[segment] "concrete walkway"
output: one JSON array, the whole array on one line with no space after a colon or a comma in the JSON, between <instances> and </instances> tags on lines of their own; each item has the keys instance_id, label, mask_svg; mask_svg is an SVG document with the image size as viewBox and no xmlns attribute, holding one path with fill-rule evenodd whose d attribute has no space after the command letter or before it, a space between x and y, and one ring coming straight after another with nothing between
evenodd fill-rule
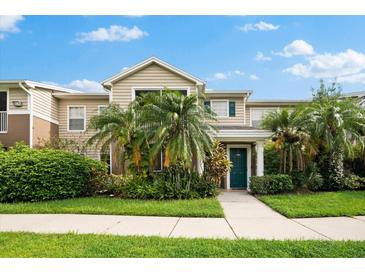
<instances>
[{"instance_id":1,"label":"concrete walkway","mask_svg":"<svg viewBox=\"0 0 365 274\"><path fill-rule=\"evenodd\" d=\"M223 192L218 198L224 209L226 219L237 236L237 237L250 238L275 239L314 239L337 240L365 240L365 216L347 217L306 218L296 219L289 219L276 212L257 199L246 192L237 191L231 192Z\"/></svg>"},{"instance_id":2,"label":"concrete walkway","mask_svg":"<svg viewBox=\"0 0 365 274\"><path fill-rule=\"evenodd\" d=\"M70 214L0 214L0 231L22 231L42 233L65 233L69 232L122 235L137 235L171 237L185 237L220 238L235 239L239 238L262 239L308 239L365 240L365 217L347 218L348 217L328 218L289 219L277 213L255 198L242 191L236 192L222 192L218 198L224 209L226 218L192 218L125 216Z\"/></svg>"}]
</instances>

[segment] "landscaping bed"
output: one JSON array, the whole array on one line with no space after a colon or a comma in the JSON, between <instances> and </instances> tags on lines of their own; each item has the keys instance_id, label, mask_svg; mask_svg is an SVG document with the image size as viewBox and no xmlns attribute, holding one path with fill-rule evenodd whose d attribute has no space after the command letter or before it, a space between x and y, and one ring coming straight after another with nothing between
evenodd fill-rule
<instances>
[{"instance_id":1,"label":"landscaping bed","mask_svg":"<svg viewBox=\"0 0 365 274\"><path fill-rule=\"evenodd\" d=\"M325 192L305 194L290 194L276 195L258 196L259 199L272 208L282 214L290 218L321 217L355 216L360 215L365 215L365 191L339 191L337 192Z\"/></svg>"},{"instance_id":2,"label":"landscaping bed","mask_svg":"<svg viewBox=\"0 0 365 274\"><path fill-rule=\"evenodd\" d=\"M216 198L182 200L137 200L102 197L88 197L86 198L75 198L71 199L42 202L24 203L0 203L0 213L23 214L54 214L58 213L71 214L95 214L118 215L154 216L166 216L189 217L224 217L223 209Z\"/></svg>"},{"instance_id":3,"label":"landscaping bed","mask_svg":"<svg viewBox=\"0 0 365 274\"><path fill-rule=\"evenodd\" d=\"M244 239L238 240L189 239L133 236L86 235L64 234L7 233L0 233L0 257L35 257L42 258L46 257L67 258L93 258L97 257L106 258L121 257L130 258L153 257L161 258L165 257L174 258L200 258L209 257L216 258L227 257L246 258L250 257L263 258L278 257L282 258L323 257L331 258L340 257L365 257L365 241L318 241L312 240L300 241L248 240Z\"/></svg>"}]
</instances>

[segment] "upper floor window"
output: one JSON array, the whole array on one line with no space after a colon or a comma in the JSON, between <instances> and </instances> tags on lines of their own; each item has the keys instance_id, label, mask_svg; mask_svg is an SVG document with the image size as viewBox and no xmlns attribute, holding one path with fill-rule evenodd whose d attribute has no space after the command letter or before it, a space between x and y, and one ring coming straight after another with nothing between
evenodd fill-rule
<instances>
[{"instance_id":1,"label":"upper floor window","mask_svg":"<svg viewBox=\"0 0 365 274\"><path fill-rule=\"evenodd\" d=\"M8 124L7 107L8 107L7 98L7 92L5 91L0 91L0 132L3 133L7 132Z\"/></svg>"},{"instance_id":2,"label":"upper floor window","mask_svg":"<svg viewBox=\"0 0 365 274\"><path fill-rule=\"evenodd\" d=\"M235 101L227 100L211 100L209 101L204 101L204 105L205 107L210 109L215 113L216 113L218 117L235 117L236 115L236 103Z\"/></svg>"},{"instance_id":3,"label":"upper floor window","mask_svg":"<svg viewBox=\"0 0 365 274\"><path fill-rule=\"evenodd\" d=\"M0 91L0 111L7 111L7 92L5 91Z\"/></svg>"},{"instance_id":4,"label":"upper floor window","mask_svg":"<svg viewBox=\"0 0 365 274\"><path fill-rule=\"evenodd\" d=\"M218 117L228 117L228 101L226 100L211 100L210 105L212 111L217 114Z\"/></svg>"},{"instance_id":5,"label":"upper floor window","mask_svg":"<svg viewBox=\"0 0 365 274\"><path fill-rule=\"evenodd\" d=\"M86 107L84 106L69 106L68 109L68 131L85 131L86 121Z\"/></svg>"},{"instance_id":6,"label":"upper floor window","mask_svg":"<svg viewBox=\"0 0 365 274\"><path fill-rule=\"evenodd\" d=\"M251 126L256 128L260 128L261 126L262 121L265 115L270 112L273 111L277 110L277 108L252 108L251 111Z\"/></svg>"},{"instance_id":7,"label":"upper floor window","mask_svg":"<svg viewBox=\"0 0 365 274\"><path fill-rule=\"evenodd\" d=\"M134 94L135 98L144 95L142 94L150 93L163 94L161 93L165 90L164 89L158 88L142 88L138 89L134 89ZM176 88L178 89L173 88L169 88L169 90L176 91L182 94L182 95L187 96L188 92L188 89Z\"/></svg>"}]
</instances>

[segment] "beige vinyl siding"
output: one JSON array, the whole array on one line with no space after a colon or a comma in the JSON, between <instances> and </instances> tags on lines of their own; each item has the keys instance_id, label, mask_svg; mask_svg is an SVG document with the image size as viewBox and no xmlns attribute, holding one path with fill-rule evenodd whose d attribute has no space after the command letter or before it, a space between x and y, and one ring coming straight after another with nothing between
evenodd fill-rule
<instances>
[{"instance_id":1,"label":"beige vinyl siding","mask_svg":"<svg viewBox=\"0 0 365 274\"><path fill-rule=\"evenodd\" d=\"M53 98L52 92L51 90L39 89L34 89L32 90L33 100L32 98L33 104L33 108L32 110L34 114L35 115L39 114L46 117L56 121L58 121L58 99L54 97Z\"/></svg>"},{"instance_id":2,"label":"beige vinyl siding","mask_svg":"<svg viewBox=\"0 0 365 274\"><path fill-rule=\"evenodd\" d=\"M67 119L68 115L68 106L76 105L79 106L86 106L86 129L91 117L97 114L99 105L108 105L108 100L102 99L74 99L70 100L64 99L60 99L59 102L58 113L59 111L59 137L62 139L71 139L80 143L84 142L96 132L93 130L87 130L84 132L69 132L67 128L68 123ZM87 148L86 155L90 157L95 159L99 159L99 148L95 147Z\"/></svg>"},{"instance_id":3,"label":"beige vinyl siding","mask_svg":"<svg viewBox=\"0 0 365 274\"><path fill-rule=\"evenodd\" d=\"M268 104L263 105L259 105L255 104L256 105L251 105L246 103L246 118L249 126L250 124L251 126L251 115L252 109L260 109L265 110L272 111L276 109L285 108L293 109L294 107L291 105L282 105L272 104L268 105Z\"/></svg>"},{"instance_id":4,"label":"beige vinyl siding","mask_svg":"<svg viewBox=\"0 0 365 274\"><path fill-rule=\"evenodd\" d=\"M12 110L27 110L28 108L28 95L25 91L20 88L10 88L9 91L9 109ZM13 101L21 101L22 103L22 107L16 107L13 105Z\"/></svg>"},{"instance_id":5,"label":"beige vinyl siding","mask_svg":"<svg viewBox=\"0 0 365 274\"><path fill-rule=\"evenodd\" d=\"M244 99L242 98L237 98L227 97L225 98L208 98L205 100L222 100L233 101L235 102L236 112L236 116L234 117L217 117L217 122L212 122L212 124L217 125L237 125L243 126L245 122L244 119Z\"/></svg>"},{"instance_id":6,"label":"beige vinyl siding","mask_svg":"<svg viewBox=\"0 0 365 274\"><path fill-rule=\"evenodd\" d=\"M151 65L113 84L112 93L112 101L118 104L125 109L132 100L132 88L135 87L153 88L160 87L172 88L176 87L181 88L190 88L190 93L196 93L196 87L195 83L191 81L156 64L151 64Z\"/></svg>"}]
</instances>

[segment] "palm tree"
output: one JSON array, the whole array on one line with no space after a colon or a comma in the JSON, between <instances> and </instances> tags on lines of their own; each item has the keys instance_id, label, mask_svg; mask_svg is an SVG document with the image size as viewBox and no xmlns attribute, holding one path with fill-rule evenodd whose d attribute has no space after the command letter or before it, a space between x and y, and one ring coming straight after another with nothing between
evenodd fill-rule
<instances>
[{"instance_id":1,"label":"palm tree","mask_svg":"<svg viewBox=\"0 0 365 274\"><path fill-rule=\"evenodd\" d=\"M117 174L125 174L126 146L130 143L135 130L133 121L134 117L131 107L124 111L118 104L111 104L99 114L91 118L88 127L96 130L96 133L88 139L86 143L88 146L96 144L97 147L101 146L101 151L108 151L111 144L113 147L113 163L117 166L113 168L113 172Z\"/></svg>"},{"instance_id":2,"label":"palm tree","mask_svg":"<svg viewBox=\"0 0 365 274\"><path fill-rule=\"evenodd\" d=\"M321 86L315 95L313 102L303 113L306 120L305 130L310 134L317 144L319 152L319 154L322 173L328 181L328 189L338 189L342 188L344 167L344 154L350 157L354 157L354 144L360 145L362 151L364 147L364 140L362 134L365 129L365 112L360 106L358 101L351 98L345 99L341 99L334 88L334 83L331 88L326 88L321 81Z\"/></svg>"},{"instance_id":3,"label":"palm tree","mask_svg":"<svg viewBox=\"0 0 365 274\"><path fill-rule=\"evenodd\" d=\"M164 90L161 95L151 94L147 94L138 99L135 108L137 125L146 133L146 137L151 145L150 152L150 162L152 163L160 152L164 150L164 167L168 167L174 163L181 162L187 167L191 168L193 164L193 155L195 154L199 159L204 160L207 153L211 152L215 128L208 123L215 118L212 112L206 109L201 100L194 94L185 96L177 92Z\"/></svg>"},{"instance_id":4,"label":"palm tree","mask_svg":"<svg viewBox=\"0 0 365 274\"><path fill-rule=\"evenodd\" d=\"M279 109L265 115L262 124L262 128L273 131L272 141L274 142L275 147L280 153L280 172L287 173L287 167L289 167L289 172L292 172L294 163L296 160L298 170L304 170L305 166L305 156L315 153L313 146L311 144L309 136L300 128L301 118L300 111L299 109L292 111L285 109Z\"/></svg>"}]
</instances>

